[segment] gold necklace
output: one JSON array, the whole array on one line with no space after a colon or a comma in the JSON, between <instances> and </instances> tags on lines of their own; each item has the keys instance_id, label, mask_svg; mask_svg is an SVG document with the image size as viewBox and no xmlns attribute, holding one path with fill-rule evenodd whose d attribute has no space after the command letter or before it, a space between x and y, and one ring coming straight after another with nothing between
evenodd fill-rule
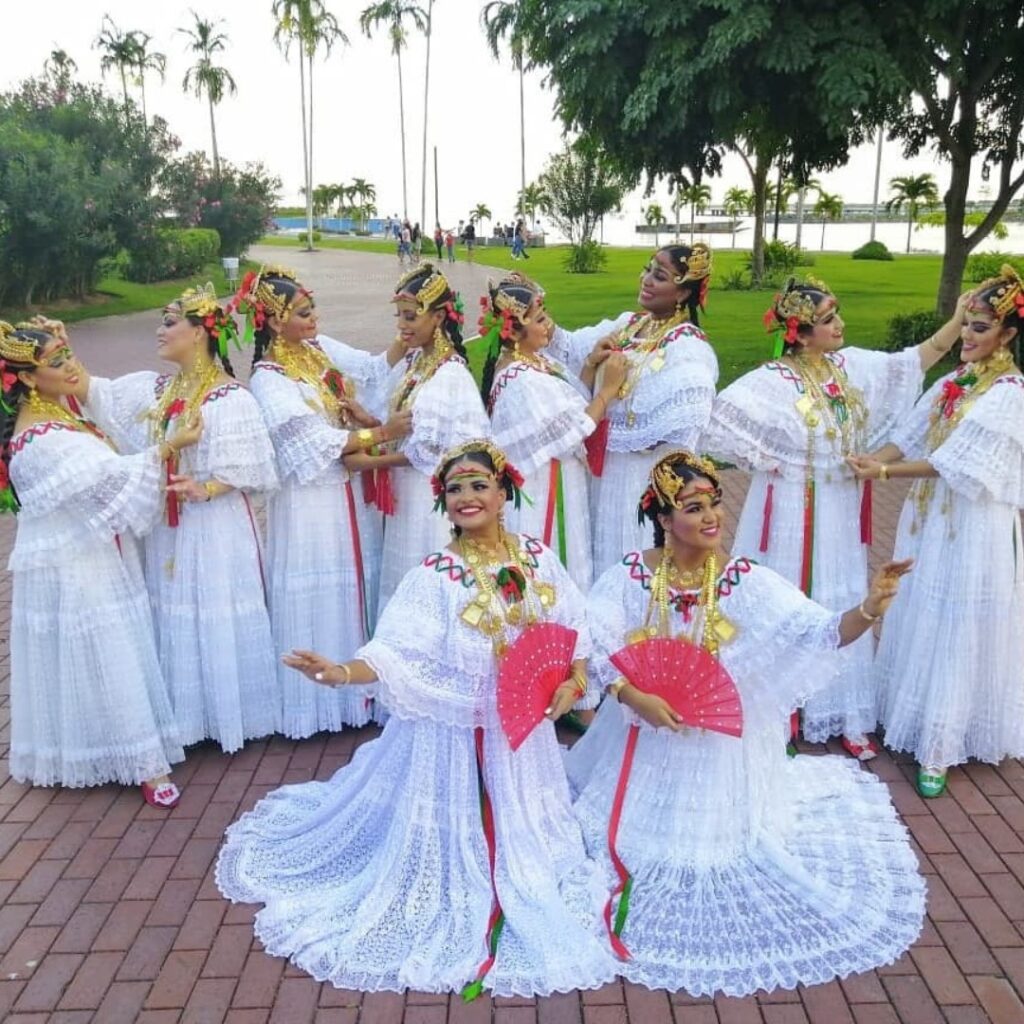
<instances>
[{"instance_id":1,"label":"gold necklace","mask_svg":"<svg viewBox=\"0 0 1024 1024\"><path fill-rule=\"evenodd\" d=\"M472 572L477 594L461 613L460 618L468 625L478 630L490 639L496 657L501 658L508 649L506 626L529 625L544 617L554 607L556 592L553 585L535 579L519 546L517 536L507 534L501 530L499 544L508 555L510 564L505 564L502 555L490 552L479 543L460 536L458 541L459 553ZM519 590L519 597L511 600L504 598L501 593L508 593L509 589ZM489 570L492 565L501 566L494 576ZM519 574L518 580L513 576L510 568Z\"/></svg>"},{"instance_id":2,"label":"gold necklace","mask_svg":"<svg viewBox=\"0 0 1024 1024\"><path fill-rule=\"evenodd\" d=\"M157 440L164 441L171 420L177 417L183 417L186 422L191 419L208 394L213 388L220 374L220 370L213 362L195 365L186 371L181 371L168 383L153 409L147 415L151 422L151 432Z\"/></svg>"},{"instance_id":3,"label":"gold necklace","mask_svg":"<svg viewBox=\"0 0 1024 1024\"><path fill-rule=\"evenodd\" d=\"M436 373L440 366L455 354L454 347L442 331L438 331L435 337L432 351L426 356L421 349L405 373L399 386L396 390L392 406L393 412L399 412L412 405L419 390Z\"/></svg>"},{"instance_id":4,"label":"gold necklace","mask_svg":"<svg viewBox=\"0 0 1024 1024\"><path fill-rule=\"evenodd\" d=\"M631 354L635 352L640 358L628 361L626 380L619 388L618 397L624 403L627 427L635 426L637 418L633 408L633 393L643 375L647 372L660 372L664 365L663 343L667 333L688 320L688 311L678 309L675 314L665 318L656 318L651 314L646 314L633 324L628 326L621 332L618 344L620 351Z\"/></svg>"},{"instance_id":5,"label":"gold necklace","mask_svg":"<svg viewBox=\"0 0 1024 1024\"><path fill-rule=\"evenodd\" d=\"M28 393L26 404L29 410L41 419L59 422L68 426L77 432L89 433L106 443L110 448L116 451L116 447L109 437L93 422L82 416L75 415L61 402L46 398L39 394L37 389L33 388Z\"/></svg>"},{"instance_id":6,"label":"gold necklace","mask_svg":"<svg viewBox=\"0 0 1024 1024\"><path fill-rule=\"evenodd\" d=\"M353 395L354 389L351 382L338 371L322 351L303 342L297 346L288 344L276 338L271 348L271 358L280 365L291 380L309 385L318 393L320 409L313 400L307 400L307 404L325 414L329 420L344 424L347 418L343 413L342 400ZM329 384L329 380L333 382L340 393L336 394Z\"/></svg>"},{"instance_id":7,"label":"gold necklace","mask_svg":"<svg viewBox=\"0 0 1024 1024\"><path fill-rule=\"evenodd\" d=\"M813 362L802 355L792 355L788 361L800 379L804 392L795 404L808 428L809 435L813 435L819 425L825 421L825 437L832 443L839 439L839 454L844 457L864 448L868 415L861 391L850 385L846 374L839 366L824 358L819 362ZM813 445L813 436L808 443Z\"/></svg>"}]
</instances>

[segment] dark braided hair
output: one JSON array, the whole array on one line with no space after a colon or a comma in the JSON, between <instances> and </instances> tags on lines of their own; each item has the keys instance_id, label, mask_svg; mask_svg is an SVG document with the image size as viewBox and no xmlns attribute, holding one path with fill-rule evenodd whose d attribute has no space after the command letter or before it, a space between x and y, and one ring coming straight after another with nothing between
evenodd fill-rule
<instances>
[{"instance_id":1,"label":"dark braided hair","mask_svg":"<svg viewBox=\"0 0 1024 1024\"><path fill-rule=\"evenodd\" d=\"M646 519L652 523L654 534L654 547L660 549L665 546L665 530L660 521L660 516L671 516L674 510L673 506L659 500L654 489L650 487L645 491L638 508L638 517L641 523ZM672 473L687 484L695 480L708 480L716 489L720 489L719 479L699 470L682 458L670 463ZM649 494L655 499L646 504L644 500Z\"/></svg>"},{"instance_id":2,"label":"dark braided hair","mask_svg":"<svg viewBox=\"0 0 1024 1024\"><path fill-rule=\"evenodd\" d=\"M262 275L260 279L261 285L269 285L276 296L283 296L289 305L294 304L298 296L309 293L297 280L283 274L269 272ZM255 331L254 338L254 350L252 364L254 366L263 359L273 339L268 316L262 326Z\"/></svg>"},{"instance_id":3,"label":"dark braided hair","mask_svg":"<svg viewBox=\"0 0 1024 1024\"><path fill-rule=\"evenodd\" d=\"M502 295L508 296L528 309L541 292L534 286L520 276L507 278L488 288L489 314L500 316L499 304ZM493 386L497 363L503 348L516 339L502 338L497 348L489 353L484 365L481 382L481 394L484 405L488 405L490 393ZM523 323L512 313L512 328L518 334L523 331Z\"/></svg>"},{"instance_id":4,"label":"dark braided hair","mask_svg":"<svg viewBox=\"0 0 1024 1024\"><path fill-rule=\"evenodd\" d=\"M0 457L8 468L11 458L10 443L13 437L20 406L29 393L30 387L17 376L15 380L3 393L4 402L0 404ZM22 324L10 331L8 324L0 324L0 334L21 342L28 342L33 345L32 358L38 360L42 352L55 338L54 334L38 326ZM14 358L6 353L3 357L4 372L16 375L23 371L34 372L37 368L37 362ZM9 483L15 511L20 508L13 482Z\"/></svg>"},{"instance_id":5,"label":"dark braided hair","mask_svg":"<svg viewBox=\"0 0 1024 1024\"><path fill-rule=\"evenodd\" d=\"M689 261L694 249L684 244L662 246L657 252L667 254L674 269L679 276L685 276L689 268ZM693 280L679 286L687 291L686 297L680 301L680 305L685 305L688 312L689 319L695 326L699 326L700 295L701 281Z\"/></svg>"},{"instance_id":6,"label":"dark braided hair","mask_svg":"<svg viewBox=\"0 0 1024 1024\"><path fill-rule=\"evenodd\" d=\"M463 359L467 358L462 336L461 315L456 311L457 293L448 285L440 295L432 301L427 308L429 312L444 311L445 315L441 323L440 327L456 351ZM430 279L436 276L445 277L431 263L425 263L406 274L400 279L395 289L395 296L405 294L416 297Z\"/></svg>"}]
</instances>

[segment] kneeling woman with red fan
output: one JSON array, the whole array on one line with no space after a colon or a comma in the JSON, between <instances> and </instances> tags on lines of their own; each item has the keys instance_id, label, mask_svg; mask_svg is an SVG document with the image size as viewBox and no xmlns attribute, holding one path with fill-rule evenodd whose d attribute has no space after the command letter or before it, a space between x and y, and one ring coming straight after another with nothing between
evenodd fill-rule
<instances>
[{"instance_id":1,"label":"kneeling woman with red fan","mask_svg":"<svg viewBox=\"0 0 1024 1024\"><path fill-rule=\"evenodd\" d=\"M313 652L296 651L284 661L318 682L329 685L380 683L378 695L391 714L380 738L363 746L331 780L281 788L231 827L217 867L217 884L230 899L267 904L256 918L256 931L271 954L288 956L317 978L349 989L479 993L483 986L500 995L529 995L600 986L617 974L600 915L607 893L601 869L586 857L552 723L586 694L585 658L589 653L584 600L553 552L529 537L504 533L500 519L507 499L519 500L520 475L491 443L476 440L447 453L433 480L438 508L448 511L456 539L405 575L379 620L374 639L340 666Z\"/></svg>"},{"instance_id":2,"label":"kneeling woman with red fan","mask_svg":"<svg viewBox=\"0 0 1024 1024\"><path fill-rule=\"evenodd\" d=\"M783 742L790 713L841 669L843 656L832 652L852 642L886 611L910 562L889 563L878 573L861 605L843 613L827 612L774 572L722 552L723 505L714 465L685 451L674 451L655 463L638 513L655 524L655 549L630 554L602 576L591 591L587 609L595 647L592 671L616 700L606 700L593 726L567 757L570 780L578 795L575 810L592 856L602 859L617 884L604 914L623 977L649 987L734 995L822 982L894 961L921 932L926 892L907 836L880 781L853 762L836 757L785 757Z\"/></svg>"}]
</instances>

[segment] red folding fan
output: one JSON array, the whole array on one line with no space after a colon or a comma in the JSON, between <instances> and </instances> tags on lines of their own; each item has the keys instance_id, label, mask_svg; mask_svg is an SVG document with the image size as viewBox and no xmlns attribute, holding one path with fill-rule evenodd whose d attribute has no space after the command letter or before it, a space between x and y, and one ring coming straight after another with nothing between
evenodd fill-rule
<instances>
[{"instance_id":1,"label":"red folding fan","mask_svg":"<svg viewBox=\"0 0 1024 1024\"><path fill-rule=\"evenodd\" d=\"M663 698L681 717L686 725L737 736L742 736L743 716L740 696L730 675L715 658L704 649L681 639L654 637L626 646L611 656L611 662L631 684L643 691Z\"/></svg>"},{"instance_id":2,"label":"red folding fan","mask_svg":"<svg viewBox=\"0 0 1024 1024\"><path fill-rule=\"evenodd\" d=\"M527 626L502 657L498 674L498 710L502 727L513 751L517 750L534 728L542 721L556 689L569 678L577 637L577 631L555 623L537 623Z\"/></svg>"}]
</instances>

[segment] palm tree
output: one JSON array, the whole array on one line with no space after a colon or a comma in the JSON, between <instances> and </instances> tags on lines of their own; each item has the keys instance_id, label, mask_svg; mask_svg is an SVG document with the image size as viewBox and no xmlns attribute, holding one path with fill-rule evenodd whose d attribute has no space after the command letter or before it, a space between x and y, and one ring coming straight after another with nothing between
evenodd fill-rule
<instances>
[{"instance_id":1,"label":"palm tree","mask_svg":"<svg viewBox=\"0 0 1024 1024\"><path fill-rule=\"evenodd\" d=\"M434 0L428 0L425 28L426 48L424 88L423 143L422 150L421 183L421 212L420 225L426 225L427 142L428 138L429 86L430 59L432 30L432 11ZM422 246L422 234L420 241Z\"/></svg>"},{"instance_id":2,"label":"palm tree","mask_svg":"<svg viewBox=\"0 0 1024 1024\"><path fill-rule=\"evenodd\" d=\"M822 222L821 250L824 251L825 228L828 221L837 221L842 218L844 206L841 196L823 191L819 191L818 197L813 209L814 215L820 217Z\"/></svg>"},{"instance_id":3,"label":"palm tree","mask_svg":"<svg viewBox=\"0 0 1024 1024\"><path fill-rule=\"evenodd\" d=\"M789 202L793 195L798 193L798 187L792 178L783 177L782 166L780 162L774 198L775 209L774 214L773 240L777 240L781 213L788 209Z\"/></svg>"},{"instance_id":4,"label":"palm tree","mask_svg":"<svg viewBox=\"0 0 1024 1024\"><path fill-rule=\"evenodd\" d=\"M305 191L307 211L307 251L312 251L312 232L313 222L312 199L313 84L312 77L314 56L322 44L329 53L335 41L348 41L333 15L325 10L322 0L274 0L271 10L276 22L274 39L286 57L293 41L299 44L300 88L302 108L303 148L305 172ZM307 63L309 78L309 100L307 109L306 84Z\"/></svg>"},{"instance_id":5,"label":"palm tree","mask_svg":"<svg viewBox=\"0 0 1024 1024\"><path fill-rule=\"evenodd\" d=\"M350 186L353 196L357 200L360 211L359 223L365 228L364 220L368 210L373 209L373 202L376 198L375 186L365 179L355 178Z\"/></svg>"},{"instance_id":6,"label":"palm tree","mask_svg":"<svg viewBox=\"0 0 1024 1024\"><path fill-rule=\"evenodd\" d=\"M159 74L161 82L165 80L166 62L166 56L160 52L148 50L152 38L148 33L137 31L133 33L137 45L133 69L135 73L135 84L139 85L141 92L141 103L143 120L144 124L148 123L146 106L145 77L147 71L155 71Z\"/></svg>"},{"instance_id":7,"label":"palm tree","mask_svg":"<svg viewBox=\"0 0 1024 1024\"><path fill-rule=\"evenodd\" d=\"M659 232L660 226L664 221L664 212L661 206L657 203L653 203L648 205L644 212L645 224L655 227L655 246L659 249Z\"/></svg>"},{"instance_id":8,"label":"palm tree","mask_svg":"<svg viewBox=\"0 0 1024 1024\"><path fill-rule=\"evenodd\" d=\"M820 182L814 178L809 178L801 184L794 184L797 198L796 213L796 227L795 246L800 249L802 238L802 230L805 211L807 192L812 189L820 194L822 190Z\"/></svg>"},{"instance_id":9,"label":"palm tree","mask_svg":"<svg viewBox=\"0 0 1024 1024\"><path fill-rule=\"evenodd\" d=\"M129 70L134 68L137 60L138 44L135 32L120 30L109 15L105 15L101 24L101 30L92 46L103 51L100 64L103 75L112 68L116 68L120 76L126 120L130 115L127 77Z\"/></svg>"},{"instance_id":10,"label":"palm tree","mask_svg":"<svg viewBox=\"0 0 1024 1024\"><path fill-rule=\"evenodd\" d=\"M734 186L727 191L724 198L723 207L725 214L732 219L734 223L732 234L732 248L736 248L736 219L742 215L749 215L753 212L754 196L749 190Z\"/></svg>"},{"instance_id":11,"label":"palm tree","mask_svg":"<svg viewBox=\"0 0 1024 1024\"><path fill-rule=\"evenodd\" d=\"M470 212L469 218L471 222L476 223L485 220L492 220L492 212L486 204L482 203L478 203Z\"/></svg>"},{"instance_id":12,"label":"palm tree","mask_svg":"<svg viewBox=\"0 0 1024 1024\"><path fill-rule=\"evenodd\" d=\"M404 92L401 53L408 41L404 22L407 18L418 31L426 31L426 12L410 0L381 0L362 11L359 24L367 37L371 37L372 29L383 22L387 24L393 53L397 63L399 86L400 119L403 195L403 218L408 219L406 138L404 111Z\"/></svg>"},{"instance_id":13,"label":"palm tree","mask_svg":"<svg viewBox=\"0 0 1024 1024\"><path fill-rule=\"evenodd\" d=\"M514 66L519 74L521 192L526 192L525 155L525 119L523 45L522 35L519 30L518 19L519 7L517 3L504 0L490 0L481 11L481 21L493 56L499 60L501 55L500 43L507 35Z\"/></svg>"},{"instance_id":14,"label":"palm tree","mask_svg":"<svg viewBox=\"0 0 1024 1024\"><path fill-rule=\"evenodd\" d=\"M213 61L214 54L226 50L227 36L216 28L222 22L205 20L192 10L194 26L177 30L188 37L190 51L197 56L196 63L188 69L182 83L183 92L193 91L196 97L201 99L205 91L209 109L214 177L220 179L220 165L215 122L215 108L222 100L226 92L234 95L237 91L236 83L227 68L216 65Z\"/></svg>"},{"instance_id":15,"label":"palm tree","mask_svg":"<svg viewBox=\"0 0 1024 1024\"><path fill-rule=\"evenodd\" d=\"M517 212L526 217L532 222L535 220L537 210L543 207L545 200L545 191L542 184L538 182L534 182L522 189L517 198Z\"/></svg>"},{"instance_id":16,"label":"palm tree","mask_svg":"<svg viewBox=\"0 0 1024 1024\"><path fill-rule=\"evenodd\" d=\"M886 210L900 210L906 204L908 212L908 228L906 252L910 252L911 234L921 208L930 208L938 203L939 197L935 180L931 172L920 175L895 177L890 180L890 188L894 193L886 204Z\"/></svg>"},{"instance_id":17,"label":"palm tree","mask_svg":"<svg viewBox=\"0 0 1024 1024\"><path fill-rule=\"evenodd\" d=\"M44 71L54 84L56 89L57 102L63 103L71 83L72 75L77 69L77 64L64 49L53 49L44 65Z\"/></svg>"},{"instance_id":18,"label":"palm tree","mask_svg":"<svg viewBox=\"0 0 1024 1024\"><path fill-rule=\"evenodd\" d=\"M691 215L690 222L690 244L694 243L695 223L695 216L697 212L703 213L711 199L711 190L708 185L701 183L695 183L680 187L677 200L680 205L689 203Z\"/></svg>"}]
</instances>

